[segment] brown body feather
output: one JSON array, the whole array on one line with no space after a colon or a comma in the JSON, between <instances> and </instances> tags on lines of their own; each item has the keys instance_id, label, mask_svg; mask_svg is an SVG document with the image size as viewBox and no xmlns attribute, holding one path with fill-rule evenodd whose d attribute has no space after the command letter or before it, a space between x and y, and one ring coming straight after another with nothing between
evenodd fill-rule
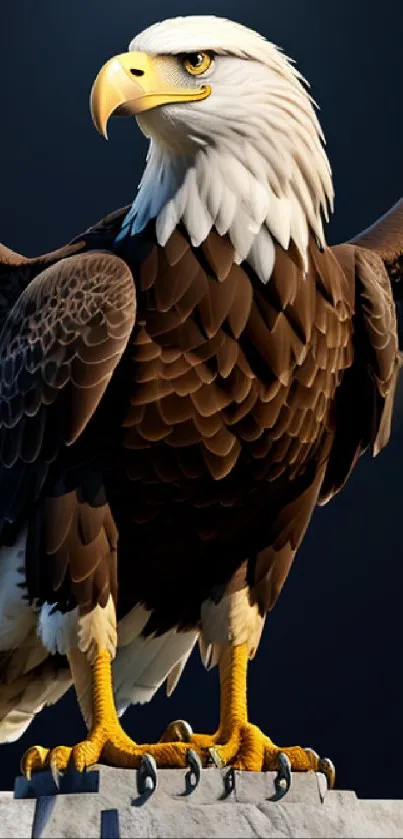
<instances>
[{"instance_id":1,"label":"brown body feather","mask_svg":"<svg viewBox=\"0 0 403 839\"><path fill-rule=\"evenodd\" d=\"M116 213L72 243L77 255L58 261L33 281L15 305L3 330L1 407L3 472L0 482L3 524L29 519L27 574L30 595L68 608L77 603L84 612L116 592L116 575L119 583L118 614L124 615L140 601L152 612L144 632L200 626L202 603L247 588L250 605L256 603L261 616L274 605L317 502L326 500L343 485L360 453L371 444L375 452L387 442L398 358L395 310L390 283L382 257L355 244L320 252L312 239L309 248L309 268L304 276L296 255L277 246L273 276L263 285L247 263L235 265L232 245L213 231L199 249L192 247L183 229L176 229L164 249L155 243L153 224L141 236L116 248L113 244L123 213ZM25 504L5 503L4 481L14 468L15 498L23 482L31 488ZM52 319L40 292L51 285L60 316ZM38 349L30 361L24 329L31 316ZM3 253L3 274L27 266ZM17 374L9 373L7 348L17 347ZM31 376L35 376L36 394L32 394Z\"/></svg>"}]
</instances>

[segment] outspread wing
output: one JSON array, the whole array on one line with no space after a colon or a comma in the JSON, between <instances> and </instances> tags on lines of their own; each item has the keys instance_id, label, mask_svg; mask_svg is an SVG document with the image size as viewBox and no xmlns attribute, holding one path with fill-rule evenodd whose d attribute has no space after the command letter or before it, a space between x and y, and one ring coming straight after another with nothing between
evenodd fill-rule
<instances>
[{"instance_id":1,"label":"outspread wing","mask_svg":"<svg viewBox=\"0 0 403 839\"><path fill-rule=\"evenodd\" d=\"M55 264L61 260L89 249L94 250L112 250L114 238L119 231L121 222L129 207L124 207L108 215L69 243L54 251L30 258L17 253L0 243L0 330L8 314L21 293L35 277L48 267Z\"/></svg>"},{"instance_id":2,"label":"outspread wing","mask_svg":"<svg viewBox=\"0 0 403 839\"><path fill-rule=\"evenodd\" d=\"M0 243L0 329L3 327L5 320L14 304L22 292L37 275L46 268L60 260L75 254L82 250L85 246L84 241L77 241L50 253L33 258L28 258L13 251Z\"/></svg>"},{"instance_id":3,"label":"outspread wing","mask_svg":"<svg viewBox=\"0 0 403 839\"><path fill-rule=\"evenodd\" d=\"M375 223L350 241L364 252L376 255L383 265L390 280L392 293L398 317L399 341L400 347L403 347L403 261L403 197L396 204Z\"/></svg>"},{"instance_id":4,"label":"outspread wing","mask_svg":"<svg viewBox=\"0 0 403 839\"><path fill-rule=\"evenodd\" d=\"M366 250L372 251L378 254L384 263L389 275L397 278L398 274L402 277L403 263L403 198L401 198L393 207L372 225L353 238L349 243Z\"/></svg>"},{"instance_id":5,"label":"outspread wing","mask_svg":"<svg viewBox=\"0 0 403 839\"><path fill-rule=\"evenodd\" d=\"M337 430L321 493L321 503L325 502L344 485L361 453L369 447L375 456L389 441L395 391L400 364L396 302L401 292L399 281L403 274L403 200L375 225L348 243L334 247L333 252L343 269L350 285L356 289L354 328L354 364L344 378L336 399Z\"/></svg>"},{"instance_id":6,"label":"outspread wing","mask_svg":"<svg viewBox=\"0 0 403 839\"><path fill-rule=\"evenodd\" d=\"M0 387L1 461L10 467L18 458L30 463L40 457L50 462L55 456L61 443L71 444L78 437L96 408L126 345L134 324L135 300L132 274L125 263L112 254L88 253L68 258L47 269L34 279L19 297L7 318L0 339ZM56 439L50 427L51 407L57 403L61 422Z\"/></svg>"},{"instance_id":7,"label":"outspread wing","mask_svg":"<svg viewBox=\"0 0 403 839\"><path fill-rule=\"evenodd\" d=\"M69 463L80 436L93 417L126 347L135 322L136 304L133 276L126 263L111 253L88 252L67 257L46 268L29 282L8 313L0 337L0 519L3 539L7 537L7 526L19 526L34 509L33 504L54 467L54 474L49 491L45 552L56 553L69 535L77 541L76 562L82 558L83 547L94 541L101 527L112 530L106 513L100 517L99 495L92 505L92 519L85 515L89 498L97 494L94 486L85 490L81 486L81 499L67 487L56 486L63 471L59 462ZM28 541L35 568L26 567L31 596L40 596L41 591L31 587L33 576L45 586L46 568L41 566L34 534ZM62 566L57 567L48 587L54 591L62 582L68 560L65 548ZM71 536L71 525L77 518L79 531ZM76 577L84 576L81 567ZM83 514L77 516L81 504ZM91 445L85 450L91 454Z\"/></svg>"}]
</instances>

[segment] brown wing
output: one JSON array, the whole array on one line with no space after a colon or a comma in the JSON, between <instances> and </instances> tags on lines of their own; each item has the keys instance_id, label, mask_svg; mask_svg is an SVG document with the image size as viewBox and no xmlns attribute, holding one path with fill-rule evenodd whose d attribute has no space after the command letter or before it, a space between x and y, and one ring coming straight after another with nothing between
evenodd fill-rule
<instances>
[{"instance_id":1,"label":"brown wing","mask_svg":"<svg viewBox=\"0 0 403 839\"><path fill-rule=\"evenodd\" d=\"M371 265L375 266L378 277L378 281L382 276L382 282L387 291L390 287L396 307L398 318L400 345L403 345L402 330L403 271L403 197L386 213L370 227L355 237L349 244L355 245L361 251L363 259L372 253L372 260ZM387 274L389 282L385 280L385 269Z\"/></svg>"},{"instance_id":2,"label":"brown wing","mask_svg":"<svg viewBox=\"0 0 403 839\"><path fill-rule=\"evenodd\" d=\"M0 343L0 522L19 524L32 510L32 506L46 480L47 498L38 509L36 518L31 516L27 574L30 596L57 600L55 592L62 584L69 562L71 579L78 584L93 574L92 586L98 595L104 597L105 575L101 573L100 560L107 552L105 544L116 542L113 525L102 491L102 484L88 465L82 474L66 481L67 464L74 461L75 444L94 415L125 349L134 325L136 308L133 277L127 265L113 254L92 252L66 258L47 268L31 280L10 311L3 328ZM46 564L43 554L53 555L57 561ZM55 462L64 462L64 467L56 468ZM91 454L91 442L86 449Z\"/></svg>"},{"instance_id":3,"label":"brown wing","mask_svg":"<svg viewBox=\"0 0 403 839\"><path fill-rule=\"evenodd\" d=\"M353 238L349 243L366 250L373 251L379 255L387 267L388 273L396 266L396 271L399 263L402 268L403 250L403 198L401 198L393 207L372 225Z\"/></svg>"},{"instance_id":4,"label":"brown wing","mask_svg":"<svg viewBox=\"0 0 403 839\"><path fill-rule=\"evenodd\" d=\"M113 241L120 228L120 223L127 211L128 206L110 214L68 244L54 251L33 258L29 258L13 251L4 245L0 243L0 327L2 326L7 315L21 293L37 275L47 268L61 260L89 249L94 250L113 250Z\"/></svg>"},{"instance_id":5,"label":"brown wing","mask_svg":"<svg viewBox=\"0 0 403 839\"><path fill-rule=\"evenodd\" d=\"M8 316L0 339L0 387L1 457L4 464L11 467L17 458L30 462L41 456L51 459L56 452L49 452L47 440L51 413L49 409L61 396L64 401L68 393L68 403L64 405L61 441L69 445L78 437L96 408L126 345L134 324L135 300L133 277L127 265L114 255L94 252L68 258L47 269L34 279L20 296Z\"/></svg>"},{"instance_id":6,"label":"brown wing","mask_svg":"<svg viewBox=\"0 0 403 839\"><path fill-rule=\"evenodd\" d=\"M398 328L396 314L396 300L400 292L399 282L403 261L403 202L399 202L397 206L374 226L349 243L333 247L333 252L342 266L350 285L356 289L356 302L354 324L355 335L354 342L355 363L346 375L340 388L336 399L337 430L321 493L321 504L325 502L344 485L360 454L369 446L375 456L389 440L395 392L400 362L398 347Z\"/></svg>"},{"instance_id":7,"label":"brown wing","mask_svg":"<svg viewBox=\"0 0 403 839\"><path fill-rule=\"evenodd\" d=\"M37 275L46 268L62 259L82 251L86 243L77 241L58 250L35 258L28 258L16 253L0 243L0 328L2 327L9 312L21 293Z\"/></svg>"},{"instance_id":8,"label":"brown wing","mask_svg":"<svg viewBox=\"0 0 403 839\"><path fill-rule=\"evenodd\" d=\"M376 257L379 267L378 271L384 275L384 269L386 270L390 283L392 295L395 302L398 320L400 348L403 346L403 241L403 197L392 208L370 227L352 239L350 244L356 245L365 254L371 253Z\"/></svg>"}]
</instances>

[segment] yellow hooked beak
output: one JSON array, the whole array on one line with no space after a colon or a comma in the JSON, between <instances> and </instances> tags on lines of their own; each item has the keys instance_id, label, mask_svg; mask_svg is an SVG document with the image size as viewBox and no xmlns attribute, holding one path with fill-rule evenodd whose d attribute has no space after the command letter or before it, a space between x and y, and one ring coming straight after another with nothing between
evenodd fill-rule
<instances>
[{"instance_id":1,"label":"yellow hooked beak","mask_svg":"<svg viewBox=\"0 0 403 839\"><path fill-rule=\"evenodd\" d=\"M158 72L152 57L146 53L133 51L113 57L103 66L95 80L91 92L90 103L92 118L97 130L107 139L107 123L112 114L119 116L135 115L167 103L194 101L205 99L211 94L211 88L208 84L195 88L181 88L169 87L165 81Z\"/></svg>"}]
</instances>

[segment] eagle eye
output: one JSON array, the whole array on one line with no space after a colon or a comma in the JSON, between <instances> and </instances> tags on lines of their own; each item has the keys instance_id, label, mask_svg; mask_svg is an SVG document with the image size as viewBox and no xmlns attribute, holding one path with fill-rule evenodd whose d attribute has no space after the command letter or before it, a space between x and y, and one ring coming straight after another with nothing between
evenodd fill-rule
<instances>
[{"instance_id":1,"label":"eagle eye","mask_svg":"<svg viewBox=\"0 0 403 839\"><path fill-rule=\"evenodd\" d=\"M208 52L193 52L192 53L188 53L182 56L183 64L187 72L193 75L200 75L206 72L211 66L213 58Z\"/></svg>"}]
</instances>

